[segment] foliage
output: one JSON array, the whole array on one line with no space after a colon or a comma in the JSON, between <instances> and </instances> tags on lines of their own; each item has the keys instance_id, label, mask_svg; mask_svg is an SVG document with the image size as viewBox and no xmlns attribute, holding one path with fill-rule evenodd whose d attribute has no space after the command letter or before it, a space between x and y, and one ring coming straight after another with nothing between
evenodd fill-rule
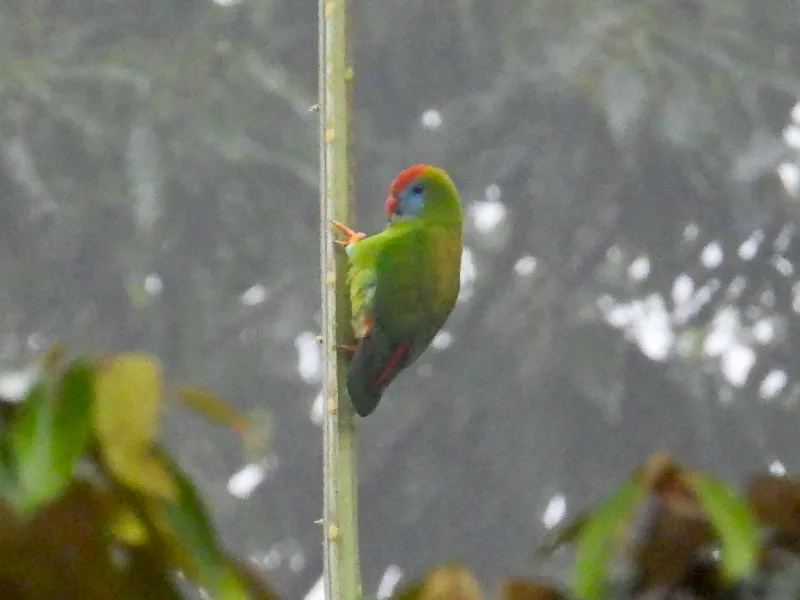
<instances>
[{"instance_id":1,"label":"foliage","mask_svg":"<svg viewBox=\"0 0 800 600\"><path fill-rule=\"evenodd\" d=\"M267 587L222 548L194 486L161 445L158 436L162 406L168 397L181 394L180 390L164 391L158 363L146 355L132 353L94 359L79 358L66 363L56 350L42 363L38 379L22 401L3 405L0 439L0 511L4 525L0 541L0 590L3 598L26 600L53 598L181 598L178 574L216 599L275 598ZM220 401L207 396L208 402L199 402L195 391L191 402L202 411L218 417Z\"/></svg>"},{"instance_id":2,"label":"foliage","mask_svg":"<svg viewBox=\"0 0 800 600\"><path fill-rule=\"evenodd\" d=\"M800 499L797 479L765 474L751 478L743 498L728 485L707 474L687 469L669 459L664 452L650 457L604 501L586 510L564 526L541 549L546 556L568 543L577 546L569 591L543 580L509 579L502 583L494 595L498 600L559 600L570 598L589 600L659 597L714 598L793 598L800 588L796 573L800 566ZM432 569L422 580L406 586L393 595L393 600L478 600L484 596L476 579L463 565L444 565Z\"/></svg>"},{"instance_id":3,"label":"foliage","mask_svg":"<svg viewBox=\"0 0 800 600\"><path fill-rule=\"evenodd\" d=\"M38 379L21 403L3 403L0 443L1 511L5 526L0 537L0 586L4 598L181 598L177 572L216 598L276 598L261 581L221 549L194 487L157 441L162 403L171 395L243 431L253 428L247 419L215 398L191 387L164 392L158 364L146 355L132 353L94 359L78 358L67 363L56 349L41 362ZM800 565L799 483L786 477L760 476L750 479L745 500L717 478L684 468L660 452L646 461L604 501L574 518L542 549L547 555L568 542L577 545L570 592L541 581L508 578L495 592L499 600L560 600L573 597L583 600L636 597L658 588L699 598L717 598L726 589L756 597L776 598L774 589L781 576ZM435 567L418 582L403 587L392 597L398 600L480 600L484 595L476 578L465 566L451 564ZM645 519L637 524L635 514L644 507ZM628 567L620 573L618 559L624 556Z\"/></svg>"}]
</instances>

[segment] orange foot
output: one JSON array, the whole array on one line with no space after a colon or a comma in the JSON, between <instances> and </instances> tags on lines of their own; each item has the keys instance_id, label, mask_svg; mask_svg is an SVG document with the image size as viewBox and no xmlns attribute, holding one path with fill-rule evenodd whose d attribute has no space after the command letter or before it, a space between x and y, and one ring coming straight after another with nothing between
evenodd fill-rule
<instances>
[{"instance_id":1,"label":"orange foot","mask_svg":"<svg viewBox=\"0 0 800 600\"><path fill-rule=\"evenodd\" d=\"M362 232L356 232L345 225L335 220L331 220L331 226L339 232L347 236L347 240L335 240L334 243L344 248L358 242L366 237L366 234Z\"/></svg>"},{"instance_id":2,"label":"orange foot","mask_svg":"<svg viewBox=\"0 0 800 600\"><path fill-rule=\"evenodd\" d=\"M355 345L346 344L344 345L337 345L336 348L341 351L351 354L355 353L356 349Z\"/></svg>"}]
</instances>

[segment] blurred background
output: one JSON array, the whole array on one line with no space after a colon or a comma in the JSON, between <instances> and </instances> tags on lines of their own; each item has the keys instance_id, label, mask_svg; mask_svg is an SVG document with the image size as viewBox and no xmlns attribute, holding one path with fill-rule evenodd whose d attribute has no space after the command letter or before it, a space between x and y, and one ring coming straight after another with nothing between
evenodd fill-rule
<instances>
[{"instance_id":1,"label":"blurred background","mask_svg":"<svg viewBox=\"0 0 800 600\"><path fill-rule=\"evenodd\" d=\"M392 3L352 0L355 64L357 227L371 233L383 225L382 201L394 173L414 162L436 163L449 170L461 191L467 214L460 303L432 349L390 388L376 413L360 423L360 523L365 592L374 594L382 578L417 577L433 562L461 560L490 588L507 573L560 575L560 566L538 562L532 551L551 527L607 493L637 463L658 449L738 483L751 472L798 470L800 289L794 266L800 255L797 159L800 146L800 12L786 0L407 0ZM10 394L24 384L24 366L55 339L77 352L141 349L157 353L174 383L196 383L273 423L272 446L265 459L249 464L235 435L180 408L169 410L164 436L207 499L226 544L248 558L288 599L304 598L321 573L321 472L318 218L317 83L317 6L312 0L28 0L0 3L0 370L0 391Z\"/></svg>"}]
</instances>

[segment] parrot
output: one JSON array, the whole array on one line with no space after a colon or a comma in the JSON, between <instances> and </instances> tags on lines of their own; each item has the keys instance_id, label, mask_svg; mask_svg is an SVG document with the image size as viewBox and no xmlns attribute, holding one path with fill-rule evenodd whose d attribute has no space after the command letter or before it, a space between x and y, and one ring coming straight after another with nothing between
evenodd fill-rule
<instances>
[{"instance_id":1,"label":"parrot","mask_svg":"<svg viewBox=\"0 0 800 600\"><path fill-rule=\"evenodd\" d=\"M393 380L425 351L454 308L459 293L462 246L462 211L459 193L447 172L439 167L416 163L402 171L392 181L384 207L389 222L383 230L371 236L355 231L336 221L331 222L332 227L346 238L334 241L347 252L348 260L346 279L350 299L355 345L340 347L348 353L347 387L352 405L359 416L366 417L375 410L384 391Z\"/></svg>"}]
</instances>

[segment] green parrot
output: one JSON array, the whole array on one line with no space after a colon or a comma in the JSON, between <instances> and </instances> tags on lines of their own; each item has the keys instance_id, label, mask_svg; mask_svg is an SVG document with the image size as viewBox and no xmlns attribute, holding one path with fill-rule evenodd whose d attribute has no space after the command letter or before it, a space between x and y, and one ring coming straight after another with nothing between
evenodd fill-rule
<instances>
[{"instance_id":1,"label":"green parrot","mask_svg":"<svg viewBox=\"0 0 800 600\"><path fill-rule=\"evenodd\" d=\"M347 250L349 264L347 278L351 303L356 344L344 349L351 353L347 373L348 392L356 412L363 418L374 411L384 390L398 374L420 356L444 324L455 304L459 291L462 248L462 213L458 191L447 173L441 168L417 163L400 172L391 184L385 206L389 222L383 231L368 237L337 222L331 224L348 238L335 242Z\"/></svg>"}]
</instances>

